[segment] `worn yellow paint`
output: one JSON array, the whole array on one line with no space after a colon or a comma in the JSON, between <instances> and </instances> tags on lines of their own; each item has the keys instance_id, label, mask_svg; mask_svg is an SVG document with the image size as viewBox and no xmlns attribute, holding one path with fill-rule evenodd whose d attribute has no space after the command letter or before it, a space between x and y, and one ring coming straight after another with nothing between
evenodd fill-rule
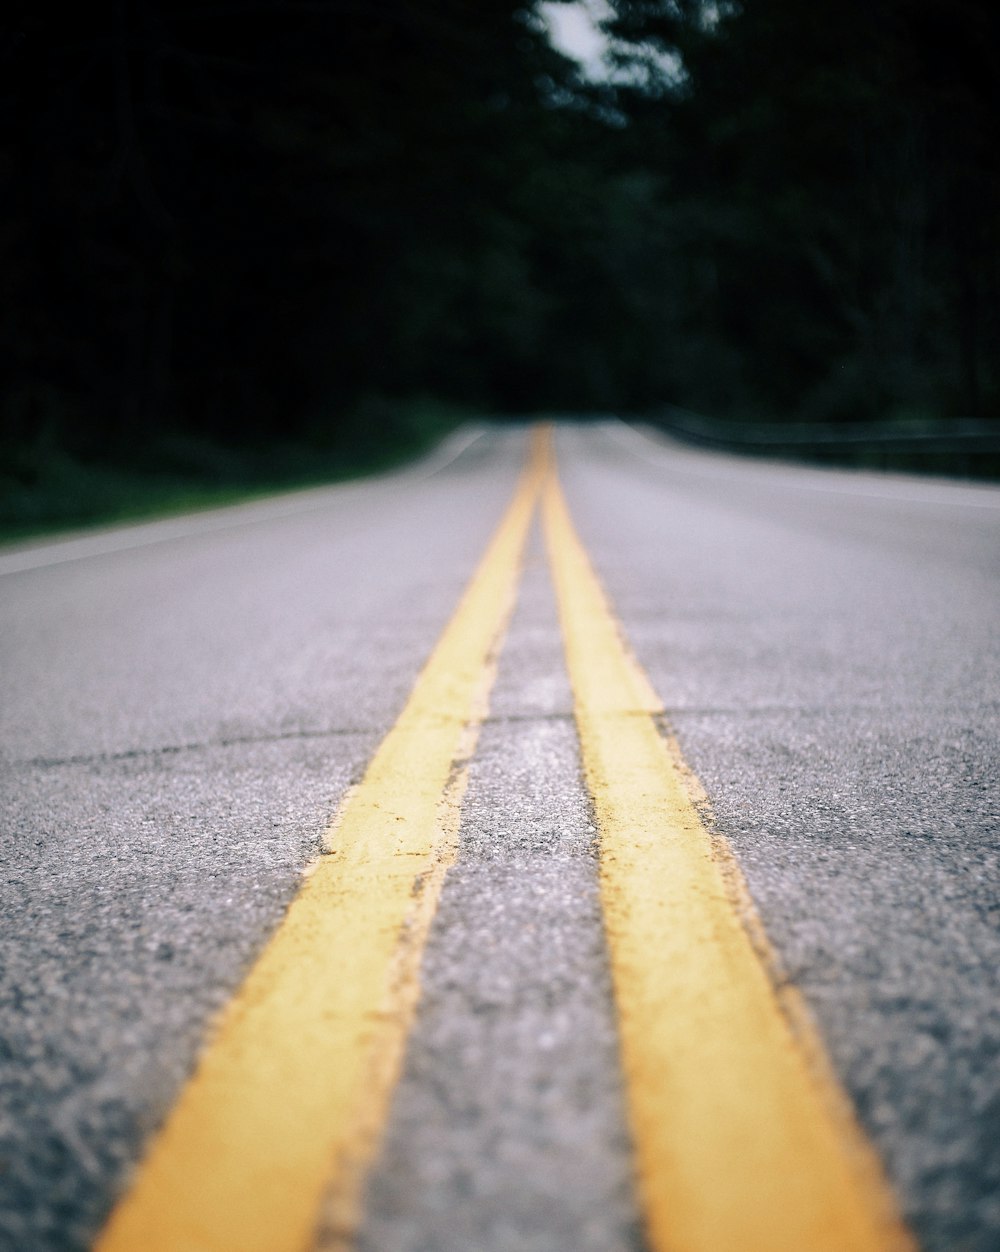
<instances>
[{"instance_id":1,"label":"worn yellow paint","mask_svg":"<svg viewBox=\"0 0 1000 1252\"><path fill-rule=\"evenodd\" d=\"M656 723L662 708L627 647L576 532L553 470L543 492L543 513L575 706L584 769L600 832L602 902L610 953L641 1204L653 1252L870 1252L913 1248L880 1169L828 1067L801 1004L790 990L779 996L770 975L767 945L734 862L702 823L695 781L680 763L679 751Z\"/></svg>"},{"instance_id":2,"label":"worn yellow paint","mask_svg":"<svg viewBox=\"0 0 1000 1252\"><path fill-rule=\"evenodd\" d=\"M445 867L455 851L462 757L471 752L499 642L515 596L523 550L548 456L546 435L536 431L531 459L500 527L400 715L328 835L328 855L321 857L235 997L125 1196L96 1243L97 1252L302 1252L323 1227L329 1243L346 1240L355 1212L352 1193L383 1121L416 995L419 957Z\"/></svg>"}]
</instances>

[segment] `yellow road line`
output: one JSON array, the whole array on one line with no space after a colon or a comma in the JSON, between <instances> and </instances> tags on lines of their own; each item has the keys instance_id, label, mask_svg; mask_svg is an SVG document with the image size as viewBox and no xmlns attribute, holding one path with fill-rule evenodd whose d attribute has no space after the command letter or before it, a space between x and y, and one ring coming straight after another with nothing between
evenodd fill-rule
<instances>
[{"instance_id":1,"label":"yellow road line","mask_svg":"<svg viewBox=\"0 0 1000 1252\"><path fill-rule=\"evenodd\" d=\"M496 535L401 713L328 836L329 855L321 858L219 1023L217 1031L125 1196L95 1245L100 1252L300 1252L312 1243L328 1187L341 1194L324 1217L328 1237L351 1218L350 1189L384 1119L416 994L417 965L445 865L453 854L457 835L455 766L471 748L469 727L481 722L494 653L513 605L524 546L548 455L545 435L536 431L530 463Z\"/></svg>"},{"instance_id":2,"label":"yellow road line","mask_svg":"<svg viewBox=\"0 0 1000 1252\"><path fill-rule=\"evenodd\" d=\"M647 680L628 652L573 524L553 470L543 490L544 521L572 687L584 770L600 829L602 902L610 953L641 1203L653 1252L869 1252L912 1248L876 1159L823 1060L822 1049L791 995L780 1002L746 923L748 895L739 900L738 872L702 823L675 745L663 738L654 719L661 708Z\"/></svg>"}]
</instances>

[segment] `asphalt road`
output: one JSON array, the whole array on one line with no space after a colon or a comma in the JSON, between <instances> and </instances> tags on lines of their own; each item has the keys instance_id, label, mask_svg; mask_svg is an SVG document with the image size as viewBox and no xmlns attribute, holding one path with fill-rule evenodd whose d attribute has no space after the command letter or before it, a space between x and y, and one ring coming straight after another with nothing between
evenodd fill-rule
<instances>
[{"instance_id":1,"label":"asphalt road","mask_svg":"<svg viewBox=\"0 0 1000 1252\"><path fill-rule=\"evenodd\" d=\"M523 429L464 431L424 465L380 479L0 554L0 911L0 1246L31 1251L88 1247L188 1073L213 1016L235 991L317 855L330 817L393 723L510 498L525 453ZM1000 662L1000 491L985 487L747 463L688 450L612 422L560 428L557 463L574 520L624 628L740 862L774 948L815 1015L837 1073L882 1158L911 1228L929 1252L993 1252L1000 1244L1000 900L998 712ZM580 770L556 615L541 542L535 534L466 793L457 861L447 877L424 957L422 997L356 1241L366 1251L632 1249L641 1247L598 892L594 825Z\"/></svg>"}]
</instances>

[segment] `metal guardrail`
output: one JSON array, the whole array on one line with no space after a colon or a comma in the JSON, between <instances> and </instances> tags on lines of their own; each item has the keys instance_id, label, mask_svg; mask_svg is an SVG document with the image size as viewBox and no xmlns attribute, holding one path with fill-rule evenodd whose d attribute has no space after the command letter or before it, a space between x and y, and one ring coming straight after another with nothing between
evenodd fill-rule
<instances>
[{"instance_id":1,"label":"metal guardrail","mask_svg":"<svg viewBox=\"0 0 1000 1252\"><path fill-rule=\"evenodd\" d=\"M817 453L869 449L886 453L931 454L956 454L966 457L995 454L1000 456L1000 421L987 419L951 419L889 422L809 423L745 423L709 418L669 404L658 409L651 416L654 422L677 438L693 443L740 451Z\"/></svg>"},{"instance_id":2,"label":"metal guardrail","mask_svg":"<svg viewBox=\"0 0 1000 1252\"><path fill-rule=\"evenodd\" d=\"M646 418L670 435L691 445L748 455L767 456L865 468L938 474L977 479L1000 480L1000 421L988 419L959 419L831 423L778 423L742 422L710 418L676 406L664 405Z\"/></svg>"}]
</instances>

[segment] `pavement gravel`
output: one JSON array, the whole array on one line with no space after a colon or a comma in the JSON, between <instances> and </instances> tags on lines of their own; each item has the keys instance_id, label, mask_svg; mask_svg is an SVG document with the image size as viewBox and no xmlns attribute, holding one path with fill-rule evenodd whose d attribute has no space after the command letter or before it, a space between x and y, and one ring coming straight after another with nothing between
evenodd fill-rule
<instances>
[{"instance_id":1,"label":"pavement gravel","mask_svg":"<svg viewBox=\"0 0 1000 1252\"><path fill-rule=\"evenodd\" d=\"M2 850L0 972L0 1246L24 1252L86 1248L194 1062L200 1042L288 905L346 787L357 778L397 715L508 502L523 458L523 435L513 430L476 443L431 477L419 470L236 509L86 537L82 556L47 564L55 544L28 550L37 567L0 576L0 846Z\"/></svg>"},{"instance_id":2,"label":"pavement gravel","mask_svg":"<svg viewBox=\"0 0 1000 1252\"><path fill-rule=\"evenodd\" d=\"M526 446L522 428L463 431L429 465L372 480L0 554L0 1248L49 1252L86 1248L193 1064L212 1021L282 917L340 799L394 720L510 498ZM994 1252L1000 1244L1000 753L1000 493L995 488L749 462L692 450L610 420L559 427L560 471L573 516L633 646L740 862L783 967L801 990L926 1252ZM359 1235L364 1252L638 1247L612 1005L596 887L595 836L581 779L552 598L536 538L469 781L458 861L447 878L424 962L422 1000Z\"/></svg>"},{"instance_id":3,"label":"pavement gravel","mask_svg":"<svg viewBox=\"0 0 1000 1252\"><path fill-rule=\"evenodd\" d=\"M368 1187L358 1252L464 1252L472 1247L504 1252L626 1252L639 1246L610 982L598 897L596 832L579 767L569 688L540 538L534 535L519 602L503 652L491 710L471 765L456 865L448 875L423 961L421 1000L381 1157Z\"/></svg>"},{"instance_id":4,"label":"pavement gravel","mask_svg":"<svg viewBox=\"0 0 1000 1252\"><path fill-rule=\"evenodd\" d=\"M561 433L558 445L564 485L579 528L634 649L667 708L669 724L712 799L717 827L731 841L783 967L804 992L839 1073L884 1159L918 1239L935 1252L993 1252L1000 1243L1000 735L1000 491L918 480L742 462L693 451L610 424Z\"/></svg>"}]
</instances>

